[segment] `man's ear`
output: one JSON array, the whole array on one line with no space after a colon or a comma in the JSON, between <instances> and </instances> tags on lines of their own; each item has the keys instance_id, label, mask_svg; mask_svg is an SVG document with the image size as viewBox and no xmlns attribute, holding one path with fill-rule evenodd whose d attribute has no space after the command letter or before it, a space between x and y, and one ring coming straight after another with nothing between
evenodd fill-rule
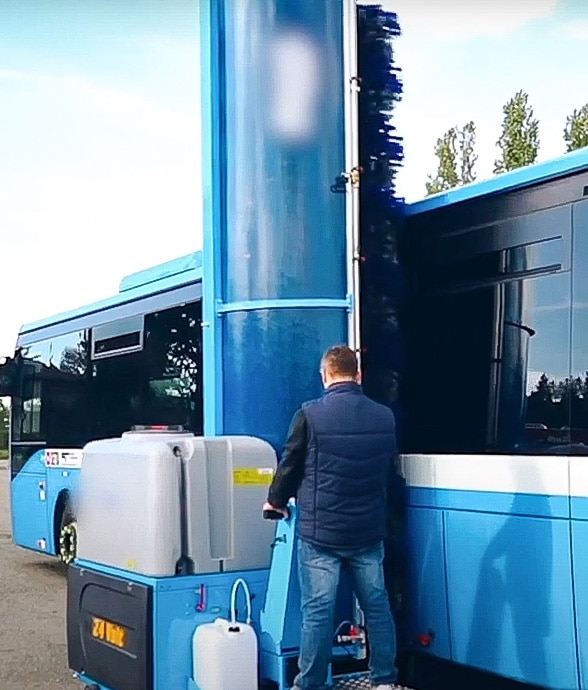
<instances>
[{"instance_id":1,"label":"man's ear","mask_svg":"<svg viewBox=\"0 0 588 690\"><path fill-rule=\"evenodd\" d=\"M356 381L359 385L360 384L362 383L362 374L361 370L357 372Z\"/></svg>"}]
</instances>

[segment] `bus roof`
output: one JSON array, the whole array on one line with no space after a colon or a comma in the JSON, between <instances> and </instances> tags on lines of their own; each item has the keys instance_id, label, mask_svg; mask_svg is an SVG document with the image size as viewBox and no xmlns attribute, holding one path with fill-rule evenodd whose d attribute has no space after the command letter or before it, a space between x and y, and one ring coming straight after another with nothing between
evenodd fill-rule
<instances>
[{"instance_id":1,"label":"bus roof","mask_svg":"<svg viewBox=\"0 0 588 690\"><path fill-rule=\"evenodd\" d=\"M202 252L196 252L126 276L121 281L118 294L100 301L23 325L20 331L20 335L34 331L79 317L98 312L152 295L200 281L202 280Z\"/></svg>"},{"instance_id":2,"label":"bus roof","mask_svg":"<svg viewBox=\"0 0 588 690\"><path fill-rule=\"evenodd\" d=\"M527 187L559 178L584 170L588 168L588 146L558 158L517 169L506 173L499 174L492 178L462 186L446 192L442 192L405 206L405 214L411 216L431 211L462 202Z\"/></svg>"},{"instance_id":3,"label":"bus roof","mask_svg":"<svg viewBox=\"0 0 588 690\"><path fill-rule=\"evenodd\" d=\"M185 276L185 274L198 274L197 280L201 279L202 263L202 252L195 252L143 270L136 272L124 277L121 282L119 288L120 293L140 287L144 287L168 278Z\"/></svg>"}]
</instances>

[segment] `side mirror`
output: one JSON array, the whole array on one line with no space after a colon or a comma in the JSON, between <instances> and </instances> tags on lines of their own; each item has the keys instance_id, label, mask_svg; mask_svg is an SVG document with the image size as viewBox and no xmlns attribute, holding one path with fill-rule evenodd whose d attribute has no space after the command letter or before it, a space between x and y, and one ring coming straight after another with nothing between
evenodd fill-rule
<instances>
[{"instance_id":1,"label":"side mirror","mask_svg":"<svg viewBox=\"0 0 588 690\"><path fill-rule=\"evenodd\" d=\"M0 358L0 397L12 397L16 391L17 370L15 361L9 357Z\"/></svg>"}]
</instances>

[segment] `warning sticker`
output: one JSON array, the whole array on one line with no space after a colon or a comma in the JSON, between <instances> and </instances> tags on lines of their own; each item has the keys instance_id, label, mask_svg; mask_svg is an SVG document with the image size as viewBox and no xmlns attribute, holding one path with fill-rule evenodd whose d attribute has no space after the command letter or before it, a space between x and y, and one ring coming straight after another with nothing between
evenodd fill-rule
<instances>
[{"instance_id":1,"label":"warning sticker","mask_svg":"<svg viewBox=\"0 0 588 690\"><path fill-rule=\"evenodd\" d=\"M233 480L235 485L244 486L269 486L273 480L274 468L238 468L233 471Z\"/></svg>"}]
</instances>

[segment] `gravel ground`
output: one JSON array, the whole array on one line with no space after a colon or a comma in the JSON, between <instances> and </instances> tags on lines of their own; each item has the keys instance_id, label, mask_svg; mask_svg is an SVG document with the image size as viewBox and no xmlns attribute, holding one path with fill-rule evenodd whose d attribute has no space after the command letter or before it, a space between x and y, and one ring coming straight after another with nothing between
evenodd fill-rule
<instances>
[{"instance_id":1,"label":"gravel ground","mask_svg":"<svg viewBox=\"0 0 588 690\"><path fill-rule=\"evenodd\" d=\"M67 654L65 634L65 603L66 585L65 570L56 561L15 547L11 542L9 503L9 480L5 462L0 461L0 591L2 595L0 599L0 690L80 690L83 686L74 680L67 666Z\"/></svg>"}]
</instances>

